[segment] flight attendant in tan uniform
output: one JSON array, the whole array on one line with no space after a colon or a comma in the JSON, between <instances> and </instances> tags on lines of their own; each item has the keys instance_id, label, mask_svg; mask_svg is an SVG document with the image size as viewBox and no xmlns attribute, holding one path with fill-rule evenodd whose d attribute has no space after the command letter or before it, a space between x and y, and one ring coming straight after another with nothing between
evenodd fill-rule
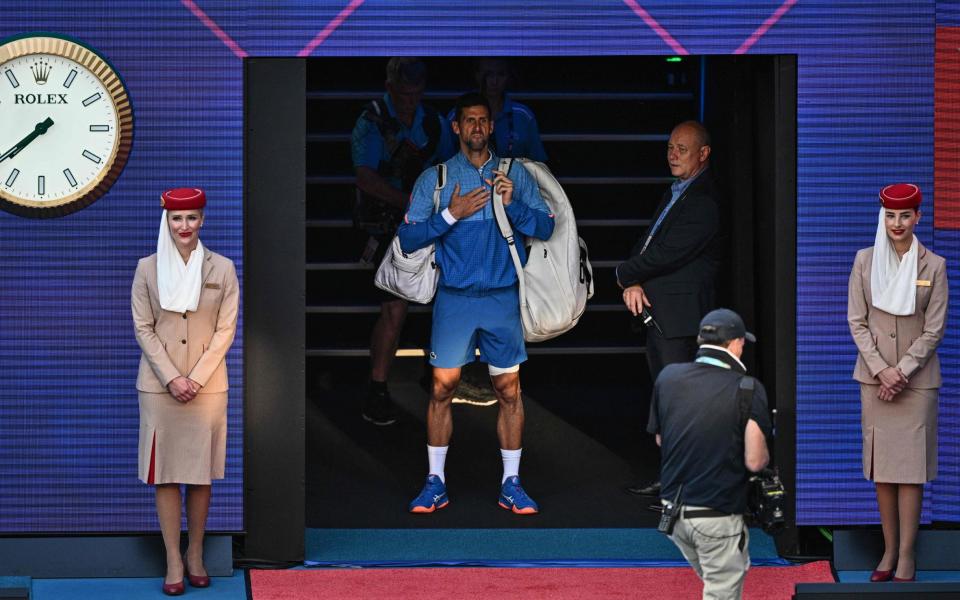
<instances>
[{"instance_id":1,"label":"flight attendant in tan uniform","mask_svg":"<svg viewBox=\"0 0 960 600\"><path fill-rule=\"evenodd\" d=\"M140 406L139 477L144 483L156 486L156 508L166 551L167 571L162 590L166 595L184 594L184 574L193 587L206 587L211 584L202 561L203 538L211 495L211 480L224 478L227 424L226 416L228 383L225 356L235 336L239 302L239 284L232 260L206 249L199 239L206 201L204 191L194 188L175 188L160 195L163 210L156 253L139 260L133 284L131 304L137 340L142 350L137 385ZM185 556L180 554L181 484L186 484L186 507L189 541Z\"/></svg>"},{"instance_id":2,"label":"flight attendant in tan uniform","mask_svg":"<svg viewBox=\"0 0 960 600\"><path fill-rule=\"evenodd\" d=\"M914 184L894 184L881 189L879 220L874 246L857 252L849 282L848 299L848 323L859 352L854 375L861 389L864 476L875 483L885 550L870 581L912 581L915 577L915 543L920 517L923 485L937 475L937 437L938 393L941 382L940 365L936 350L944 335L948 294L945 260L924 247L913 233L920 216L921 191Z\"/></svg>"}]
</instances>

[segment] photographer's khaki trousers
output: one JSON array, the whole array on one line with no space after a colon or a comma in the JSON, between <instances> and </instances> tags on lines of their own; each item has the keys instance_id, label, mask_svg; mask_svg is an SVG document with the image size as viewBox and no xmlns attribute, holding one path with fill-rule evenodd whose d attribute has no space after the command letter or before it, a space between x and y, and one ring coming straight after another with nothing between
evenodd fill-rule
<instances>
[{"instance_id":1,"label":"photographer's khaki trousers","mask_svg":"<svg viewBox=\"0 0 960 600\"><path fill-rule=\"evenodd\" d=\"M703 600L738 600L742 598L743 582L750 563L748 549L749 535L741 514L719 517L678 518L673 533L670 537L703 582ZM708 507L684 506L683 511L705 509Z\"/></svg>"}]
</instances>

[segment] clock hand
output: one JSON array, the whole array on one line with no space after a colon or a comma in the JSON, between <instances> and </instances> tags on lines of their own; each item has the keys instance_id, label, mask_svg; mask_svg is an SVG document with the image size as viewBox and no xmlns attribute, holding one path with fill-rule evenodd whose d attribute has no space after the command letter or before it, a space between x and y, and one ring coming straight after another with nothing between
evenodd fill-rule
<instances>
[{"instance_id":1,"label":"clock hand","mask_svg":"<svg viewBox=\"0 0 960 600\"><path fill-rule=\"evenodd\" d=\"M0 156L0 162L14 155L17 150L19 146L19 142L18 144L12 147Z\"/></svg>"},{"instance_id":2,"label":"clock hand","mask_svg":"<svg viewBox=\"0 0 960 600\"><path fill-rule=\"evenodd\" d=\"M48 116L45 120L37 124L33 131L0 156L0 162L8 158L13 158L36 138L40 135L45 134L50 127L54 124L53 120Z\"/></svg>"}]
</instances>

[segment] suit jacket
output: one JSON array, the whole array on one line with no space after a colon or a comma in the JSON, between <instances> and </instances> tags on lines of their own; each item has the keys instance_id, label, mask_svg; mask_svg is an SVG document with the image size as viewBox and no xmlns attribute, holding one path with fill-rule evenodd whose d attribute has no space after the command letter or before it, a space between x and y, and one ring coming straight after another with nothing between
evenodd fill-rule
<instances>
[{"instance_id":1,"label":"suit jacket","mask_svg":"<svg viewBox=\"0 0 960 600\"><path fill-rule=\"evenodd\" d=\"M945 260L919 244L917 279L931 285L916 285L916 309L913 315L895 316L872 306L871 284L870 280L873 254L873 247L862 249L856 255L848 285L848 324L859 351L853 379L865 384L879 384L877 374L885 368L895 366L907 377L911 388L939 388L941 384L940 365L936 350L944 335L948 294Z\"/></svg>"},{"instance_id":2,"label":"suit jacket","mask_svg":"<svg viewBox=\"0 0 960 600\"><path fill-rule=\"evenodd\" d=\"M239 285L234 265L228 258L205 249L202 271L202 287L196 312L177 313L161 309L157 285L156 254L141 259L138 264L132 288L131 305L137 340L142 350L137 383L138 391L158 393L167 392L167 384L178 376L186 376L203 386L201 393L225 392L228 388L228 383L225 356L235 336L239 305Z\"/></svg>"},{"instance_id":3,"label":"suit jacket","mask_svg":"<svg viewBox=\"0 0 960 600\"><path fill-rule=\"evenodd\" d=\"M699 330L699 320L715 306L715 275L721 259L722 249L718 234L719 225L718 192L709 170L699 175L689 186L667 214L646 250L640 254L649 231L649 227L631 250L630 257L616 268L619 281L623 287L641 284L652 305L651 312L667 338L696 336ZM669 202L673 194L669 188L664 194L651 222L651 227Z\"/></svg>"}]
</instances>

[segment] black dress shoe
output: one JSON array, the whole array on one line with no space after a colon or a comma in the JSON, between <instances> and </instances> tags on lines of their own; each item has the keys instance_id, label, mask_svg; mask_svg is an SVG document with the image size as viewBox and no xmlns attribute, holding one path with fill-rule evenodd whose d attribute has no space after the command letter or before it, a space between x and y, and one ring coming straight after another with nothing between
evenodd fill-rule
<instances>
[{"instance_id":1,"label":"black dress shoe","mask_svg":"<svg viewBox=\"0 0 960 600\"><path fill-rule=\"evenodd\" d=\"M635 495L644 496L659 496L661 489L661 481L654 481L648 484L640 483L624 488L625 492Z\"/></svg>"}]
</instances>

